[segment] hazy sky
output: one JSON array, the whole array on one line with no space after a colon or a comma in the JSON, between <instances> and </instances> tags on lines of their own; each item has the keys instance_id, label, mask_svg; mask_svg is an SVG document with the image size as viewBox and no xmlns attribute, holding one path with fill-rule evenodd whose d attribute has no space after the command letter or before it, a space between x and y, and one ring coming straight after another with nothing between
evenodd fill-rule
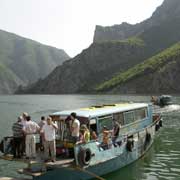
<instances>
[{"instance_id":1,"label":"hazy sky","mask_svg":"<svg viewBox=\"0 0 180 180\"><path fill-rule=\"evenodd\" d=\"M63 49L71 56L75 56L92 43L95 25L111 26L109 25L119 24L122 22L128 22L133 24L141 21L151 16L156 7L160 5L164 0L0 0L0 29L15 33L22 36L35 40L48 45Z\"/></svg>"}]
</instances>

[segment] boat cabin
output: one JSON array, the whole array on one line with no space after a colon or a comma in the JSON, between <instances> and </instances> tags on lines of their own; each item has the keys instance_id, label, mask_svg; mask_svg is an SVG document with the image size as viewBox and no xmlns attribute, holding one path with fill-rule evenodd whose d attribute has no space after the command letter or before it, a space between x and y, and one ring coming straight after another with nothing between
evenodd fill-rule
<instances>
[{"instance_id":1,"label":"boat cabin","mask_svg":"<svg viewBox=\"0 0 180 180\"><path fill-rule=\"evenodd\" d=\"M92 106L88 108L83 108L75 110L71 110L58 112L51 114L52 119L57 122L58 126L57 138L63 141L67 141L69 140L69 136L68 129L70 118L69 120L69 115L73 112L77 113L77 118L80 122L81 125L85 123L90 131L95 131L98 136L102 134L103 126L107 127L108 130L112 130L114 121L118 122L118 123L121 127L120 133L121 135L125 134L129 134L139 130L140 129L145 127L149 125L148 124L152 123L151 118L152 120L152 111L149 105L144 103L124 103L120 104L110 104L99 106Z\"/></svg>"}]
</instances>

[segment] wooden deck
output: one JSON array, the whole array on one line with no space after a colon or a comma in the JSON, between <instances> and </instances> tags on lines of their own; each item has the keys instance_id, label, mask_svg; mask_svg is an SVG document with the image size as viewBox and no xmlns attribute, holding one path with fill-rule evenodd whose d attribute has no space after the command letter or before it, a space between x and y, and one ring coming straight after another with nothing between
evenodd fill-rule
<instances>
[{"instance_id":1,"label":"wooden deck","mask_svg":"<svg viewBox=\"0 0 180 180\"><path fill-rule=\"evenodd\" d=\"M14 156L12 155L6 154L8 155L2 155L1 154L0 159L11 161L15 161L18 162L27 163L30 161L24 158L20 159L16 158L18 159L12 157ZM0 178L0 180L1 180L1 179Z\"/></svg>"},{"instance_id":2,"label":"wooden deck","mask_svg":"<svg viewBox=\"0 0 180 180\"><path fill-rule=\"evenodd\" d=\"M29 176L33 176L35 177L40 176L46 172L46 171L51 170L54 168L68 167L72 167L74 164L74 159L72 158L64 158L58 159L54 162L45 162L39 157L33 160L28 160L24 158L20 159L13 158L13 156L11 155L2 155L0 158L1 159L5 160L18 162L25 163L27 164L27 168L22 169L18 170L18 173L23 174L25 174ZM12 178L8 179L6 177L2 177L5 179L0 178L0 180L17 180ZM34 169L33 171L31 170Z\"/></svg>"},{"instance_id":3,"label":"wooden deck","mask_svg":"<svg viewBox=\"0 0 180 180\"><path fill-rule=\"evenodd\" d=\"M29 160L24 158L18 159L12 157L14 156L10 155L2 155L1 157L0 155L0 159L11 161L13 161L25 163L29 164L29 163L33 164L31 163L41 163L39 162L46 164L46 166L51 166L49 167L58 166L73 164L74 160L73 158L62 158L60 159L56 158L58 159L54 162L45 162L47 163L43 162L40 158L37 158L33 160L29 159Z\"/></svg>"},{"instance_id":4,"label":"wooden deck","mask_svg":"<svg viewBox=\"0 0 180 180\"><path fill-rule=\"evenodd\" d=\"M20 174L24 174L28 176L37 177L42 175L43 174L45 173L41 172L34 172L34 173L29 170L28 168L23 168L25 169L19 169L17 172ZM1 179L0 178L0 180L1 180Z\"/></svg>"}]
</instances>

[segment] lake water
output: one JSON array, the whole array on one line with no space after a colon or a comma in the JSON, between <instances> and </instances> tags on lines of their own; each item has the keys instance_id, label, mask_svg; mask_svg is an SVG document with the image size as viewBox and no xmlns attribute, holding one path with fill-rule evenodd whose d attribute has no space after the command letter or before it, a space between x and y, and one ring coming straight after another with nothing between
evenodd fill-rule
<instances>
[{"instance_id":1,"label":"lake water","mask_svg":"<svg viewBox=\"0 0 180 180\"><path fill-rule=\"evenodd\" d=\"M180 112L166 114L164 118L163 128L159 132L151 149L147 152L145 156L132 164L121 169L108 175L104 176L105 179L110 180L176 180L180 180ZM0 96L0 138L7 135L11 135L11 128L12 124L23 111L28 112L32 117L35 121L39 121L40 116L49 114L56 111L60 111L66 109L72 109L94 105L106 104L120 102L125 101L144 102L148 102L150 98L149 96L131 96L109 95L23 95L19 96L14 95L10 96ZM16 173L16 170L23 167L25 165L20 163L15 162L11 162L0 160L0 177L4 176L17 177L23 177ZM180 97L174 97L174 101L180 105Z\"/></svg>"}]
</instances>

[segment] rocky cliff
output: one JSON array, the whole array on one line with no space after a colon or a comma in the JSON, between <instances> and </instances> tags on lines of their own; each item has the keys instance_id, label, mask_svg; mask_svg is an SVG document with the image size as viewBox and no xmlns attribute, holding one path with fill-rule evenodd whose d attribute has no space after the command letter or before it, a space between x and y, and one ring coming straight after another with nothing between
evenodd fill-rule
<instances>
[{"instance_id":1,"label":"rocky cliff","mask_svg":"<svg viewBox=\"0 0 180 180\"><path fill-rule=\"evenodd\" d=\"M139 62L141 62L144 56L144 50L145 48L143 42L139 40L133 40L129 41L119 42L97 43L93 43L90 47L74 58L64 63L60 66L55 69L48 77L43 80L36 83L24 89L21 93L53 93L51 94L58 93L84 93L91 92L97 84L108 79L112 77L115 72L123 71L136 64Z\"/></svg>"},{"instance_id":2,"label":"rocky cliff","mask_svg":"<svg viewBox=\"0 0 180 180\"><path fill-rule=\"evenodd\" d=\"M180 0L165 0L163 4L153 13L152 17L139 24L135 25L135 26L124 23L119 26L107 27L114 32L109 34L107 29L107 34L100 40L95 39L94 43L80 54L71 60L67 61L57 68L48 76L44 79L26 88L20 89L20 93L49 93L53 94L66 93L88 93L97 92L94 90L100 90L100 92L124 92L126 90L120 91L121 85L117 84L118 88L112 86L112 91L108 88L103 89L99 88L105 84L118 76L122 73L127 73L131 75L132 71L128 71L128 70L141 63L171 46L180 41L180 7ZM119 28L118 32L119 36L114 31ZM140 92L132 89L133 92ZM169 57L169 62L171 61L171 57ZM141 81L143 87L143 78ZM105 28L102 32L106 32ZM141 77L145 77L143 73ZM146 87L150 89L146 83ZM134 85L137 83L134 80ZM169 66L167 66L167 72Z\"/></svg>"},{"instance_id":3,"label":"rocky cliff","mask_svg":"<svg viewBox=\"0 0 180 180\"><path fill-rule=\"evenodd\" d=\"M139 94L146 93L144 94L149 93L149 94L156 93L179 93L180 89L179 79L180 77L180 43L178 43L165 50L153 57L144 61L144 62L139 64L128 70L115 76L111 79L105 82L97 87L97 91L103 92L114 93L141 93Z\"/></svg>"},{"instance_id":4,"label":"rocky cliff","mask_svg":"<svg viewBox=\"0 0 180 180\"><path fill-rule=\"evenodd\" d=\"M14 34L3 31L0 30L0 67L1 65L0 72L0 78L1 82L0 87L0 94L6 94L13 93L19 85L26 85L32 83L36 81L40 78L44 78L46 76L57 66L62 64L66 60L70 57L62 50L54 48L49 46L43 45L37 42L18 36Z\"/></svg>"},{"instance_id":5,"label":"rocky cliff","mask_svg":"<svg viewBox=\"0 0 180 180\"><path fill-rule=\"evenodd\" d=\"M166 21L178 18L179 20L180 16L180 4L179 0L164 0L163 4L157 8L150 18L140 23L133 25L129 24L125 22L119 25L108 26L104 27L99 25L96 26L93 41L96 42L100 42L112 40L120 40L128 38L134 36L136 36L142 33L148 29L153 27L158 26L163 22L167 22Z\"/></svg>"}]
</instances>

